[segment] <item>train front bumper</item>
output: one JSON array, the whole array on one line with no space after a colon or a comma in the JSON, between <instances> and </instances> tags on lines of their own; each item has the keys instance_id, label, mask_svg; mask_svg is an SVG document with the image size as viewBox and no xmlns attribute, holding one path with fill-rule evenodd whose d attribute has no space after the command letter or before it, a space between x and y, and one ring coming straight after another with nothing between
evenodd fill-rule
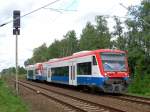
<instances>
[{"instance_id":1,"label":"train front bumper","mask_svg":"<svg viewBox=\"0 0 150 112\"><path fill-rule=\"evenodd\" d=\"M127 88L129 84L129 80L128 79L120 78L111 78L106 80L105 79L103 87L103 91L107 93L122 93L127 91Z\"/></svg>"}]
</instances>

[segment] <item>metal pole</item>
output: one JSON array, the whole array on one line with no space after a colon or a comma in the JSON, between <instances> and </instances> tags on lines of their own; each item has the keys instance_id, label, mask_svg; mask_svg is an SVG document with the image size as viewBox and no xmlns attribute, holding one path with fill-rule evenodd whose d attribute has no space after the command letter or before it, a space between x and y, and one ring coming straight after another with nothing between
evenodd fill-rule
<instances>
[{"instance_id":1,"label":"metal pole","mask_svg":"<svg viewBox=\"0 0 150 112\"><path fill-rule=\"evenodd\" d=\"M18 31L16 31L16 93L18 94L19 91L18 86Z\"/></svg>"}]
</instances>

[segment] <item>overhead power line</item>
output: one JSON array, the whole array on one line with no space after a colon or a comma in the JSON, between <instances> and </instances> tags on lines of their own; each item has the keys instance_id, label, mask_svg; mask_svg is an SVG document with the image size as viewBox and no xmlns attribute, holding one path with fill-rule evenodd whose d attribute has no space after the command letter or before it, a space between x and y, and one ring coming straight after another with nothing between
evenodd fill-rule
<instances>
[{"instance_id":1,"label":"overhead power line","mask_svg":"<svg viewBox=\"0 0 150 112\"><path fill-rule=\"evenodd\" d=\"M20 17L24 17L38 11L44 8L57 2L61 0L56 0L43 6L32 11Z\"/></svg>"},{"instance_id":2,"label":"overhead power line","mask_svg":"<svg viewBox=\"0 0 150 112\"><path fill-rule=\"evenodd\" d=\"M78 11L76 10L72 10L62 9L50 8L43 8L45 9L49 9L53 11L55 11L61 13L64 11L69 11L67 12L72 11Z\"/></svg>"},{"instance_id":3,"label":"overhead power line","mask_svg":"<svg viewBox=\"0 0 150 112\"><path fill-rule=\"evenodd\" d=\"M49 3L45 5L34 10L19 17L22 18L33 13L38 11L42 9L55 3L61 0L56 0L54 1ZM12 20L9 21L2 24L0 24L0 27L2 27L14 21ZM15 19L20 19L18 18L17 18Z\"/></svg>"},{"instance_id":4,"label":"overhead power line","mask_svg":"<svg viewBox=\"0 0 150 112\"><path fill-rule=\"evenodd\" d=\"M9 23L4 23L0 25L0 27L2 27L6 25L7 24Z\"/></svg>"}]
</instances>

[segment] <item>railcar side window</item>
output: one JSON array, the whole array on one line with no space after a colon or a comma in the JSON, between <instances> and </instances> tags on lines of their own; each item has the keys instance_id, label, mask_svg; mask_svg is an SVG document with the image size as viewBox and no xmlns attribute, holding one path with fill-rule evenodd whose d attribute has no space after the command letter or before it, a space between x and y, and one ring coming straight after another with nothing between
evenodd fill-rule
<instances>
[{"instance_id":1,"label":"railcar side window","mask_svg":"<svg viewBox=\"0 0 150 112\"><path fill-rule=\"evenodd\" d=\"M77 66L77 74L80 75L91 75L91 62L86 62L84 63L78 63Z\"/></svg>"},{"instance_id":2,"label":"railcar side window","mask_svg":"<svg viewBox=\"0 0 150 112\"><path fill-rule=\"evenodd\" d=\"M96 58L94 55L92 58L93 65L97 65Z\"/></svg>"},{"instance_id":3,"label":"railcar side window","mask_svg":"<svg viewBox=\"0 0 150 112\"><path fill-rule=\"evenodd\" d=\"M68 76L69 74L69 66L67 66L63 67L51 68L52 77L53 76Z\"/></svg>"}]
</instances>

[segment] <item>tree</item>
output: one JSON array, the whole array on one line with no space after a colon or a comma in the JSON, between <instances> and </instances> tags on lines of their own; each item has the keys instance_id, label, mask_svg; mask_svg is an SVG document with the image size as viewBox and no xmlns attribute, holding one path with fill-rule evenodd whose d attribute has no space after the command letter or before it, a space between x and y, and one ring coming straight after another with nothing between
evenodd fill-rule
<instances>
[{"instance_id":1,"label":"tree","mask_svg":"<svg viewBox=\"0 0 150 112\"><path fill-rule=\"evenodd\" d=\"M26 71L24 67L20 67L19 65L18 69L19 67L18 72L20 74L26 74Z\"/></svg>"},{"instance_id":2,"label":"tree","mask_svg":"<svg viewBox=\"0 0 150 112\"><path fill-rule=\"evenodd\" d=\"M72 31L68 31L66 35L65 35L63 40L61 42L62 47L61 47L63 52L65 53L61 56L67 56L71 55L75 52L77 52L79 48L78 43L78 42L75 31L73 29Z\"/></svg>"},{"instance_id":3,"label":"tree","mask_svg":"<svg viewBox=\"0 0 150 112\"><path fill-rule=\"evenodd\" d=\"M150 74L150 70L149 69L150 65L148 60L150 60L147 58L150 58L150 37L149 39L150 31L150 14L149 16L150 8L150 2L143 1L140 6L133 6L129 8L129 10L128 15L133 19L127 19L125 23L126 23L128 29L127 36L127 41L128 49L127 49L129 53L129 57L135 64L131 68L140 66L141 68L138 69L140 75L141 74L145 74L140 72L142 71L146 71L144 72Z\"/></svg>"},{"instance_id":4,"label":"tree","mask_svg":"<svg viewBox=\"0 0 150 112\"><path fill-rule=\"evenodd\" d=\"M94 19L96 20L96 24L95 26L93 25L89 22L87 23L85 28L82 31L81 37L79 43L80 49L83 50L90 50L104 48L111 48L111 43L110 38L111 40L111 33L110 35L109 30L107 26L107 22L105 18L102 16L98 16Z\"/></svg>"},{"instance_id":5,"label":"tree","mask_svg":"<svg viewBox=\"0 0 150 112\"><path fill-rule=\"evenodd\" d=\"M48 50L46 44L45 43L43 44L39 47L34 49L33 52L33 58L32 58L34 63L46 61L48 60Z\"/></svg>"},{"instance_id":6,"label":"tree","mask_svg":"<svg viewBox=\"0 0 150 112\"><path fill-rule=\"evenodd\" d=\"M109 28L107 26L107 22L105 17L101 16L97 16L96 19L96 24L97 22L96 27L96 28L97 44L98 42L97 47L98 48L111 48L112 47L111 42L111 35L109 31Z\"/></svg>"},{"instance_id":7,"label":"tree","mask_svg":"<svg viewBox=\"0 0 150 112\"><path fill-rule=\"evenodd\" d=\"M61 52L60 45L60 41L59 40L55 40L48 48L48 57L49 59L53 58L57 58L60 57L62 50Z\"/></svg>"},{"instance_id":8,"label":"tree","mask_svg":"<svg viewBox=\"0 0 150 112\"><path fill-rule=\"evenodd\" d=\"M117 48L122 50L126 50L127 45L126 44L126 39L123 33L123 30L122 23L119 18L115 17L114 20L116 24L113 28L114 28L113 37L114 35L115 40L113 42L113 46L117 47Z\"/></svg>"},{"instance_id":9,"label":"tree","mask_svg":"<svg viewBox=\"0 0 150 112\"><path fill-rule=\"evenodd\" d=\"M9 75L17 73L16 72L16 68L14 67L8 67L10 68L3 69L1 73L1 74L5 75ZM26 71L24 67L22 67L18 66L18 71L19 75L27 73L26 72Z\"/></svg>"},{"instance_id":10,"label":"tree","mask_svg":"<svg viewBox=\"0 0 150 112\"><path fill-rule=\"evenodd\" d=\"M25 66L34 64L33 56L32 58L28 58L24 63L24 67Z\"/></svg>"},{"instance_id":11,"label":"tree","mask_svg":"<svg viewBox=\"0 0 150 112\"><path fill-rule=\"evenodd\" d=\"M80 50L90 50L98 48L97 47L98 42L97 44L96 30L95 27L89 22L88 22L85 27L82 31L82 32L79 42L79 46Z\"/></svg>"}]
</instances>

